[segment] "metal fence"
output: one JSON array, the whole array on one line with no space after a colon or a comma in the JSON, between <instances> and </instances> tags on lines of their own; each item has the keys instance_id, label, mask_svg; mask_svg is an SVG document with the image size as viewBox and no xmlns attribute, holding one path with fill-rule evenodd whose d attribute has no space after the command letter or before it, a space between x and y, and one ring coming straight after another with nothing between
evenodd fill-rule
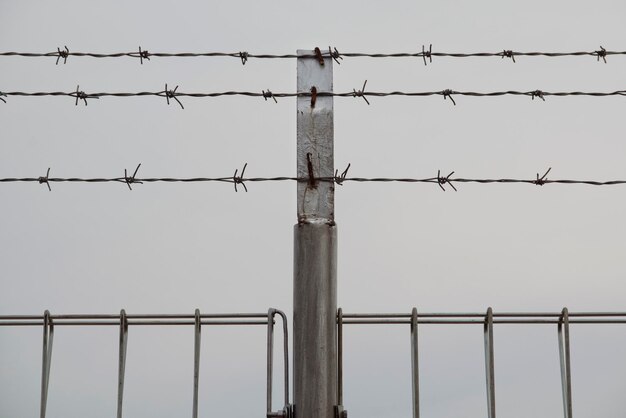
<instances>
[{"instance_id":1,"label":"metal fence","mask_svg":"<svg viewBox=\"0 0 626 418\"><path fill-rule=\"evenodd\" d=\"M379 313L343 314L341 307L338 311L338 391L337 395L339 406L336 414L341 418L347 418L347 413L343 408L343 357L344 353L343 338L343 325L393 325L402 324L410 326L412 397L412 418L419 418L420 414L418 335L419 325L482 325L484 334L485 369L488 418L496 418L496 402L494 370L494 352L493 331L494 325L515 325L520 324L543 325L556 325L558 340L564 418L572 418L571 370L570 359L570 343L569 332L570 324L626 324L626 313L616 312L569 312L566 307L559 313L530 313L510 312L494 313L491 307L484 313L419 313L415 307L410 313L397 313L383 314Z\"/></svg>"},{"instance_id":2,"label":"metal fence","mask_svg":"<svg viewBox=\"0 0 626 418\"><path fill-rule=\"evenodd\" d=\"M61 315L52 315L47 311L42 315L0 315L0 327L38 326L43 328L40 418L45 418L50 376L54 330L55 326L119 326L119 353L117 403L117 417L122 418L123 408L124 382L129 327L140 326L194 326L194 358L192 418L198 418L198 400L201 335L202 326L267 326L267 400L266 417L294 418L295 410L290 400L289 385L288 325L286 316L282 311L271 308L265 313L202 314L197 308L194 314L128 314L122 309L120 314L104 315L83 314ZM523 313L519 312L495 312L489 307L485 313L419 313L415 307L410 313L344 313L340 307L337 314L338 384L336 418L348 418L343 403L343 371L344 345L343 330L345 325L410 325L410 344L413 418L420 418L418 327L426 325L482 325L484 334L485 374L488 418L496 418L496 400L494 370L494 325L556 325L558 340L564 418L572 418L571 374L569 329L571 324L626 324L626 312L569 312L566 307L560 312ZM284 405L282 409L274 410L272 406L273 381L274 331L276 315L280 316L283 325Z\"/></svg>"},{"instance_id":3,"label":"metal fence","mask_svg":"<svg viewBox=\"0 0 626 418\"><path fill-rule=\"evenodd\" d=\"M198 418L198 399L201 334L202 326L267 326L267 417L287 415L289 394L288 324L286 315L282 311L271 308L266 313L202 314L197 308L194 314L127 314L123 308L119 314L86 314L52 315L47 309L43 315L8 315L0 316L0 327L13 327L36 326L43 327L42 372L41 385L40 418L45 418L49 386L54 332L54 328L60 326L119 326L119 350L117 404L117 418L122 418L126 356L128 341L129 327L142 326L194 326L194 339L193 408L192 418ZM275 319L276 315L280 316L283 326L284 397L285 407L278 411L272 411L274 332Z\"/></svg>"},{"instance_id":4,"label":"metal fence","mask_svg":"<svg viewBox=\"0 0 626 418\"><path fill-rule=\"evenodd\" d=\"M298 87L296 91L274 93L270 90L185 92L164 85L164 90L124 92L84 92L78 84L75 91L0 91L0 101L6 103L8 97L68 97L87 106L88 100L112 97L123 98L142 97L166 99L165 103L175 102L184 109L182 98L250 97L277 102L277 98L295 97L301 110L298 117L298 176L244 178L245 164L240 175L220 177L137 177L139 165L131 176L126 169L123 177L50 177L50 168L45 176L0 178L0 183L26 182L44 184L51 191L50 183L65 182L103 183L108 182L121 183L132 189L131 185L156 182L215 182L230 183L247 191L246 182L295 181L299 183L298 226L305 231L296 236L295 248L307 256L296 262L294 293L311 302L308 311L299 317L294 329L302 347L296 346L294 368L297 375L294 399L308 399L298 404L304 418L311 417L310 411L322 411L318 418L328 418L329 404L334 403L335 418L347 418L343 405L343 325L410 325L412 400L413 418L420 418L418 329L420 325L481 325L484 336L486 393L488 418L496 418L496 403L494 363L494 325L508 324L556 325L559 352L564 418L572 418L570 347L569 324L626 324L626 313L592 312L569 313L566 307L559 313L496 313L490 308L484 313L419 313L415 307L410 313L388 314L345 314L338 309L335 330L333 317L336 307L336 249L334 213L334 187L327 187L319 204L305 203L306 185L317 188L319 182L341 185L345 182L379 182L432 183L444 190L447 184L455 191L458 183L501 184L521 183L542 186L548 184L583 184L599 186L625 184L626 180L595 180L547 179L549 168L541 178L538 172L535 178L452 178L453 173L422 178L347 177L348 168L340 175L334 170L333 141L333 97L362 99L369 105L368 97L442 97L456 106L455 97L485 97L519 96L544 101L546 97L626 97L626 91L621 87L608 91L579 91L509 90L480 92L460 90L401 91L368 91L365 80L361 88L334 92L332 88L332 65L345 57L400 58L418 58L426 65L435 57L467 58L474 57L511 58L529 56L553 57L584 56L605 62L609 55L626 55L626 51L608 51L603 47L594 51L562 52L530 52L516 51L459 53L433 52L432 45L427 49L423 45L421 51L386 54L378 53L340 53L337 49L302 51L297 54L251 54L247 52L151 53L139 47L137 51L112 53L72 52L67 48L46 53L0 52L0 56L49 57L65 64L69 56L100 58L132 57L142 63L152 57L230 57L245 63L250 58L277 59L298 59ZM0 326L42 326L43 332L40 418L45 418L46 412L55 326L119 326L119 352L117 402L117 417L122 418L125 371L129 326L194 326L193 418L198 418L198 397L201 332L202 326L267 326L267 417L294 418L295 408L290 402L289 385L288 327L285 313L271 308L266 314L202 314L197 309L194 314L157 314L129 315L124 310L114 315L52 315L47 311L41 316L23 315L0 316ZM283 321L284 365L284 408L275 412L272 406L274 325L277 314ZM303 359L306 346L313 353L306 363ZM337 383L336 400L326 395L329 387L334 396ZM312 67L306 60L313 59L320 64ZM305 304L293 303L296 311Z\"/></svg>"}]
</instances>

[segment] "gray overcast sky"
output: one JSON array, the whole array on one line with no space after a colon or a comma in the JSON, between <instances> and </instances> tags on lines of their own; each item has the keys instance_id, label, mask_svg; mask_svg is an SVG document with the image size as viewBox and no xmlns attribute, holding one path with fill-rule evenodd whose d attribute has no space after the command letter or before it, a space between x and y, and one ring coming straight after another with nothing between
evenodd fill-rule
<instances>
[{"instance_id":1,"label":"gray overcast sky","mask_svg":"<svg viewBox=\"0 0 626 418\"><path fill-rule=\"evenodd\" d=\"M143 184L129 192L123 184L53 184L52 194L38 184L5 184L0 187L0 314L80 313L153 312L262 312L272 305L291 314L293 225L296 221L295 184L250 184L248 193L234 193L231 184ZM494 311L624 310L625 187L460 185L458 192L442 192L435 185L347 184L336 191L336 218L339 230L339 305L350 312L445 311ZM385 52L416 51L430 42L437 51L462 52L513 50L565 51L625 48L624 1L391 1L387 2L191 1L0 1L0 50L47 52L66 45L73 51L116 52L143 48L152 52L245 51L261 53L293 53L298 49L335 46L341 51ZM351 98L335 99L335 158L338 169L350 162L353 176L432 176L439 169L468 177L532 177L552 166L551 178L626 179L626 144L623 138L624 98L549 98L544 102L523 97L483 98L457 97L457 107L439 97L425 98L371 98L371 106ZM247 163L250 177L295 174L295 99L282 99L276 104L257 98L184 99L185 110L153 98L91 100L88 106L75 106L72 98L11 98L0 104L0 177L43 175L49 166L54 176L117 176L141 163L142 176L225 176ZM66 65L54 66L54 59L0 58L0 91L72 91L78 83L85 91L156 91L166 83L186 91L253 90L296 91L296 60L250 60L244 67L237 59L153 59L142 66L136 59L94 59L70 57ZM366 78L371 90L552 90L611 91L625 88L626 58L615 56L606 65L592 57L492 59L435 58L427 68L420 59L346 59L334 70L336 91L358 89ZM129 418L190 416L191 407L193 335L191 328L130 329L124 415ZM47 417L110 417L116 412L117 328L56 330ZM410 415L409 330L401 326L346 329L345 406L355 418ZM422 413L431 418L486 416L481 327L424 327L420 327ZM556 327L495 327L497 400L499 416L514 418L561 416ZM200 405L201 416L251 417L264 415L265 331L261 329L204 329ZM572 327L574 413L579 417L624 417L625 332L622 327ZM0 329L0 417L32 417L38 414L42 329Z\"/></svg>"}]
</instances>

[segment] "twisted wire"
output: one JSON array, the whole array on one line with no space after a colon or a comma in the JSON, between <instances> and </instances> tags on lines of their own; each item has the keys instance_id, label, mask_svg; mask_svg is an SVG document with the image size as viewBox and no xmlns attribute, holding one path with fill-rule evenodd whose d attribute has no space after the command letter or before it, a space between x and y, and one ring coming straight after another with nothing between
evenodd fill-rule
<instances>
[{"instance_id":1,"label":"twisted wire","mask_svg":"<svg viewBox=\"0 0 626 418\"><path fill-rule=\"evenodd\" d=\"M369 106L368 97L389 97L393 96L418 97L441 96L445 99L449 98L455 106L454 96L485 97L518 96L525 96L533 99L538 98L544 101L546 97L554 96L559 97L578 96L597 97L626 96L626 90L618 90L605 92L573 91L549 91L537 90L523 91L513 90L486 92L462 91L447 89L439 91L423 91L413 92L399 91L377 92L365 90L367 80L361 89L344 92L329 92L319 91L289 92L275 93L269 90L262 90L261 92L247 91L196 92L186 92L178 91L178 86L171 90L166 83L164 90L158 91L123 92L102 92L86 93L77 86L75 91L66 92L60 91L38 92L6 91L0 91L0 99L6 104L6 100L1 98L10 96L25 97L63 96L75 98L75 105L81 100L87 105L87 99L98 99L104 97L116 97L120 98L139 97L154 97L165 98L169 105L172 98L183 108L179 98L189 97L196 98L213 98L229 96L259 97L265 100L272 99L277 103L277 98L300 97L322 97L363 98Z\"/></svg>"},{"instance_id":2,"label":"twisted wire","mask_svg":"<svg viewBox=\"0 0 626 418\"><path fill-rule=\"evenodd\" d=\"M516 51L510 49L494 52L473 52L465 53L432 51L432 43L427 50L423 44L421 51L411 52L385 53L374 53L354 52L340 53L336 48L330 47L326 50L315 49L315 53L302 55L292 54L256 54L245 51L231 52L150 52L139 47L137 51L107 53L85 52L73 52L66 46L62 49L57 47L57 51L43 53L25 52L0 52L0 56L13 56L37 58L44 57L51 57L56 58L56 65L62 58L64 65L69 57L110 58L118 58L127 57L139 59L141 64L152 57L171 58L216 57L225 57L239 59L244 66L249 58L264 59L283 59L310 58L319 59L325 57L329 57L333 59L339 64L343 58L422 58L425 65L435 57L445 57L456 58L491 57L510 58L515 63L515 57L547 57L551 58L585 56L597 57L597 61L603 60L606 64L606 56L626 55L626 51L619 51L607 50L601 46L599 50L564 52Z\"/></svg>"},{"instance_id":3,"label":"twisted wire","mask_svg":"<svg viewBox=\"0 0 626 418\"><path fill-rule=\"evenodd\" d=\"M10 177L0 178L0 183L33 182L46 185L51 190L50 183L123 183L132 191L132 184L157 183L212 183L216 182L233 184L235 191L238 191L237 185L243 186L244 190L249 191L245 183L270 182L281 182L290 181L308 183L312 180L308 177L281 176L273 177L243 177L248 163L246 163L240 173L236 170L233 176L215 177L137 177L141 164L139 164L131 176L125 168L124 176L88 178L76 177L50 177L50 167L45 176L33 177ZM494 184L527 184L541 186L549 184L588 185L595 186L609 186L626 184L626 180L610 180L606 181L594 180L559 179L549 179L550 167L541 177L538 172L535 178L527 179L505 178L476 178L452 177L455 171L443 176L439 170L436 176L421 178L359 177L347 177L349 166L340 174L336 171L333 177L314 177L314 181L329 182L334 183L340 186L347 182L364 183L424 183L435 184L446 192L446 184L456 191L459 183Z\"/></svg>"}]
</instances>

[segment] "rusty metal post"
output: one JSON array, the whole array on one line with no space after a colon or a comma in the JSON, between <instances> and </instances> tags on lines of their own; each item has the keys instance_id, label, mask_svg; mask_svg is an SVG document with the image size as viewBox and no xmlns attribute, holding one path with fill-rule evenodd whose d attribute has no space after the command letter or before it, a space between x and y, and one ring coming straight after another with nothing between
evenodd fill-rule
<instances>
[{"instance_id":1,"label":"rusty metal post","mask_svg":"<svg viewBox=\"0 0 626 418\"><path fill-rule=\"evenodd\" d=\"M297 184L297 207L298 223L294 228L294 335L293 339L294 359L294 396L295 414L297 418L333 418L337 404L337 334L336 229L334 221L334 182L316 180L322 178L332 178L334 174L333 135L333 98L316 93L333 91L332 58L317 51L317 59L313 50L299 50L297 64L297 92L312 92L311 96L297 97L297 176L309 180Z\"/></svg>"}]
</instances>

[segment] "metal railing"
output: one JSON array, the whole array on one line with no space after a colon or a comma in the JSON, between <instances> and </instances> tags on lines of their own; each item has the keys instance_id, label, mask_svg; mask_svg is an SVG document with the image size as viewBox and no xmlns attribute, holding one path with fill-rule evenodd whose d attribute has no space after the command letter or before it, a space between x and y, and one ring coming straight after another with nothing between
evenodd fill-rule
<instances>
[{"instance_id":1,"label":"metal railing","mask_svg":"<svg viewBox=\"0 0 626 418\"><path fill-rule=\"evenodd\" d=\"M410 313L392 313L384 314L378 313L344 314L341 307L338 311L338 387L336 417L347 418L347 412L343 408L343 326L347 324L352 325L368 325L372 324L385 325L401 324L410 325L412 393L412 418L420 418L418 350L418 325L482 325L484 334L485 368L488 418L496 418L496 400L495 391L493 330L494 324L518 324L557 325L564 418L572 418L571 370L570 359L570 343L569 330L570 324L626 324L626 312L569 312L566 307L559 313L528 313L510 312L494 313L490 307L485 313L419 313L415 307Z\"/></svg>"},{"instance_id":2,"label":"metal railing","mask_svg":"<svg viewBox=\"0 0 626 418\"><path fill-rule=\"evenodd\" d=\"M287 317L282 311L271 308L265 313L202 314L197 308L194 314L127 314L123 308L119 314L86 314L52 315L47 309L43 315L0 315L0 327L43 326L42 372L41 385L40 418L45 418L46 414L54 332L56 326L119 326L119 350L117 404L117 418L123 418L123 405L124 383L129 326L194 326L194 358L192 418L198 418L199 375L201 336L202 326L267 326L267 417L289 417L291 412L289 401L289 370ZM280 316L283 324L284 380L284 408L274 412L272 408L274 329L276 315Z\"/></svg>"},{"instance_id":3,"label":"metal railing","mask_svg":"<svg viewBox=\"0 0 626 418\"><path fill-rule=\"evenodd\" d=\"M50 370L55 326L119 326L119 350L117 404L117 417L122 418L125 369L129 326L194 326L194 358L192 418L198 418L200 348L202 326L267 326L267 379L266 418L294 418L295 407L290 403L289 384L288 327L286 315L282 311L271 308L265 313L202 314L197 308L194 314L127 314L123 308L119 314L87 314L51 315L48 310L42 315L0 315L0 327L29 326L42 326L43 330L40 418L45 418L50 378ZM569 324L626 324L626 312L569 312L566 307L560 312L523 313L519 312L495 312L489 307L485 313L419 313L415 307L410 313L344 313L339 307L337 317L338 336L337 343L338 353L337 394L338 404L335 411L336 418L348 418L343 403L343 325L410 325L412 400L412 418L420 417L418 329L420 325L483 325L485 360L485 375L488 417L496 418L496 402L494 368L494 346L493 331L494 325L534 324L539 325L557 325L564 418L572 418L570 346ZM274 328L276 315L280 316L283 324L284 408L275 411L272 407L273 381Z\"/></svg>"}]
</instances>

